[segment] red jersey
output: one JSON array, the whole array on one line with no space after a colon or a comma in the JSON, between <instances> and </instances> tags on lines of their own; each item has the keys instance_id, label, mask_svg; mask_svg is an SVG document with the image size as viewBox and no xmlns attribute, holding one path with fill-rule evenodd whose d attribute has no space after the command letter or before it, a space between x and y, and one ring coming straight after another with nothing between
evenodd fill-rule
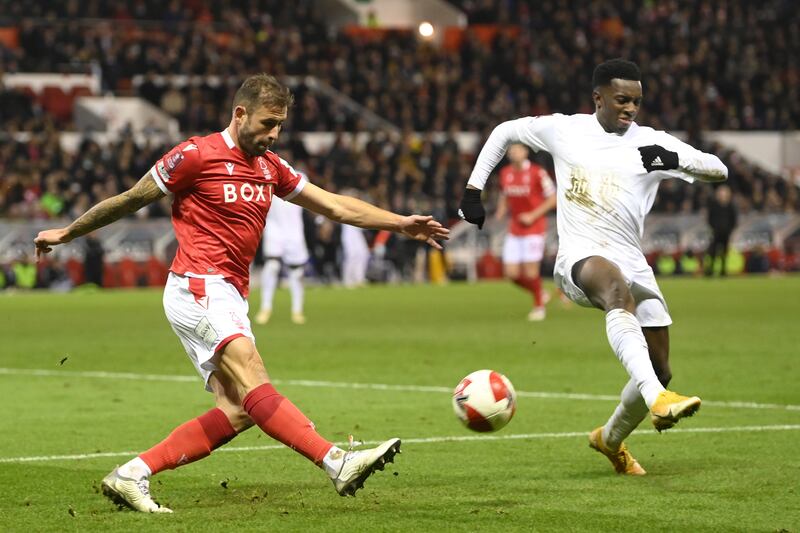
<instances>
[{"instance_id":1,"label":"red jersey","mask_svg":"<svg viewBox=\"0 0 800 533\"><path fill-rule=\"evenodd\" d=\"M193 137L173 148L155 163L150 173L161 190L172 195L172 221L178 243L178 249L170 271L191 277L221 277L233 284L244 298L249 290L249 268L260 241L273 193L284 199L289 199L301 191L306 182L289 164L269 150L262 156L249 156L236 147L228 130L202 137Z\"/></svg>"},{"instance_id":2,"label":"red jersey","mask_svg":"<svg viewBox=\"0 0 800 533\"><path fill-rule=\"evenodd\" d=\"M516 236L545 234L547 226L546 216L542 216L531 225L525 226L519 220L519 216L536 208L546 199L555 194L555 187L549 174L545 169L526 160L521 169L517 169L512 165L506 165L500 171L500 183L502 191L505 197L510 215L509 220L509 233Z\"/></svg>"}]
</instances>

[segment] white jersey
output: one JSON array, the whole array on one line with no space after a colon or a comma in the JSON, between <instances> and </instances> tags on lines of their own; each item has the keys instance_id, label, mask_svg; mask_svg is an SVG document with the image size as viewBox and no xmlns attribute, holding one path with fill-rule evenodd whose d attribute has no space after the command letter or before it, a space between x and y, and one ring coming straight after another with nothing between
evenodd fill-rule
<instances>
[{"instance_id":1,"label":"white jersey","mask_svg":"<svg viewBox=\"0 0 800 533\"><path fill-rule=\"evenodd\" d=\"M309 259L304 235L303 208L297 205L273 196L273 201L268 213L263 238L263 250L265 258L281 258L287 265L299 265L304 263Z\"/></svg>"},{"instance_id":2,"label":"white jersey","mask_svg":"<svg viewBox=\"0 0 800 533\"><path fill-rule=\"evenodd\" d=\"M490 173L503 157L509 144L520 141L537 151L546 150L554 159L557 188L557 228L559 240L559 255L579 256L599 255L622 262L641 260L641 241L645 216L652 208L660 180L675 177L692 183L696 176L727 176L727 169L716 156L699 151L669 134L633 123L625 134L607 133L594 115L583 114L569 115L554 114L547 116L523 118L506 122L496 127L480 154L469 180L470 185L482 189ZM640 153L636 148L655 144L677 153L679 157L679 169L647 172L643 166Z\"/></svg>"}]
</instances>

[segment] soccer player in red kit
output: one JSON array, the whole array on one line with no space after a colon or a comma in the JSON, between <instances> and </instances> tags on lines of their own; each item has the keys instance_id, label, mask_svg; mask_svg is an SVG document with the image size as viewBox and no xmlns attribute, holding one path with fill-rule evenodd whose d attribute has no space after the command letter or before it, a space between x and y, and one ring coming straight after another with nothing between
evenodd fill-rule
<instances>
[{"instance_id":1,"label":"soccer player in red kit","mask_svg":"<svg viewBox=\"0 0 800 533\"><path fill-rule=\"evenodd\" d=\"M116 502L143 512L172 512L154 502L149 493L149 477L163 470L172 469L205 457L253 425L323 468L340 495L354 495L367 478L399 452L400 440L393 437L373 449L344 451L318 434L312 422L273 387L255 343L248 316L249 266L256 252L273 194L338 222L368 228L393 231L440 248L435 239L447 239L448 231L430 216L400 216L351 197L330 193L309 183L285 161L269 150L278 136L293 100L290 91L270 75L260 74L246 79L234 96L231 121L225 130L203 137L192 137L166 153L133 188L96 205L65 228L42 231L34 240L37 256L50 251L54 245L65 243L111 223L166 195L172 196L172 220L179 246L170 270L163 298L167 318L209 391L215 395L216 408L175 428L165 440L111 472L102 482L103 493Z\"/></svg>"},{"instance_id":2,"label":"soccer player in red kit","mask_svg":"<svg viewBox=\"0 0 800 533\"><path fill-rule=\"evenodd\" d=\"M521 144L513 144L508 148L507 155L511 162L500 170L500 183L503 199L498 204L496 218L501 219L509 212L509 224L503 247L503 262L505 276L522 288L530 292L533 298L533 307L528 316L529 321L540 321L545 319L545 312L540 271L540 264L544 253L547 222L545 215L556 206L555 186L550 176L545 169L531 162L528 158L528 148Z\"/></svg>"}]
</instances>

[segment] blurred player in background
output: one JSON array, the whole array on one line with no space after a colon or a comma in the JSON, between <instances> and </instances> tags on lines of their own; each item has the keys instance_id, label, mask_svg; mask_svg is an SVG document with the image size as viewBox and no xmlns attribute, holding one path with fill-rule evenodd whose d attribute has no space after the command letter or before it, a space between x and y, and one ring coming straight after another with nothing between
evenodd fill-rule
<instances>
[{"instance_id":1,"label":"blurred player in background","mask_svg":"<svg viewBox=\"0 0 800 533\"><path fill-rule=\"evenodd\" d=\"M621 393L621 402L606 424L590 433L590 446L607 456L618 473L641 475L646 473L622 442L648 414L658 432L671 427L682 418L693 414L700 408L701 398L680 395L664 389L671 379L668 326L672 323L665 301L641 249L644 218L653 205L660 180L671 178L717 182L727 180L727 168L716 156L702 152L664 132L637 125L634 121L642 101L641 75L637 64L617 58L598 65L592 77L595 114L551 115L510 120L496 127L480 152L461 203L460 213L467 221L482 226L486 216L479 196L493 168L499 163L511 143L521 142L537 150L547 150L554 158L557 187L559 248L554 271L555 282L575 303L604 310L609 343L631 378Z\"/></svg>"},{"instance_id":2,"label":"blurred player in background","mask_svg":"<svg viewBox=\"0 0 800 533\"><path fill-rule=\"evenodd\" d=\"M349 225L342 225L341 230L342 262L342 282L345 287L350 288L360 287L366 285L366 275L370 257L370 252L365 233L363 229Z\"/></svg>"},{"instance_id":3,"label":"blurred player in background","mask_svg":"<svg viewBox=\"0 0 800 533\"><path fill-rule=\"evenodd\" d=\"M508 149L507 153L510 163L500 170L501 197L495 217L502 220L509 212L508 230L504 240L502 260L505 276L532 295L533 306L527 317L529 321L540 321L545 319L545 301L543 297L540 264L544 253L547 222L545 215L556 206L555 187L551 178L545 169L528 160L529 150L524 144L514 143Z\"/></svg>"},{"instance_id":4,"label":"blurred player in background","mask_svg":"<svg viewBox=\"0 0 800 533\"><path fill-rule=\"evenodd\" d=\"M394 437L371 449L356 451L339 449L316 432L313 422L273 387L255 343L248 317L249 268L258 247L273 194L338 222L369 228L391 230L440 248L435 239L446 239L449 232L429 216L400 216L351 197L330 193L307 182L288 163L269 150L279 134L293 100L290 91L271 76L260 74L246 79L234 96L231 121L225 130L203 137L192 137L168 152L129 190L100 202L65 228L41 231L35 239L37 257L59 244L66 243L132 213L166 195L172 195L172 220L179 246L169 274L163 300L167 318L216 403L214 409L175 428L165 440L109 473L102 481L103 493L114 501L142 512L172 512L154 502L149 493L149 478L156 473L197 461L253 425L323 468L340 495L354 495L366 479L399 451L400 440Z\"/></svg>"},{"instance_id":5,"label":"blurred player in background","mask_svg":"<svg viewBox=\"0 0 800 533\"><path fill-rule=\"evenodd\" d=\"M282 264L286 266L289 290L291 295L291 321L299 325L305 324L306 320L303 310L304 306L304 288L303 283L304 269L309 257L304 234L303 211L301 207L292 203L274 197L269 211L263 236L263 253L265 261L262 273L262 297L259 311L254 319L257 324L266 324L271 317L274 294L279 282Z\"/></svg>"}]
</instances>

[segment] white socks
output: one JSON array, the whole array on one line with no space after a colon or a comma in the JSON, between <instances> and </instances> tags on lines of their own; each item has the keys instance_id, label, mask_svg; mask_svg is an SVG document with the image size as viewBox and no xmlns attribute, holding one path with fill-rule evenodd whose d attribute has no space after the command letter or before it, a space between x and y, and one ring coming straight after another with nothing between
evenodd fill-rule
<instances>
[{"instance_id":1,"label":"white socks","mask_svg":"<svg viewBox=\"0 0 800 533\"><path fill-rule=\"evenodd\" d=\"M274 259L268 259L265 263L262 272L262 289L261 310L271 310L274 295L278 282L281 266L281 262Z\"/></svg>"},{"instance_id":2,"label":"white socks","mask_svg":"<svg viewBox=\"0 0 800 533\"><path fill-rule=\"evenodd\" d=\"M602 436L603 443L610 449L616 451L624 440L638 426L648 413L648 408L641 395L635 381L631 378L621 392L621 403L616 407L615 411L604 426Z\"/></svg>"},{"instance_id":3,"label":"white socks","mask_svg":"<svg viewBox=\"0 0 800 533\"><path fill-rule=\"evenodd\" d=\"M303 310L304 288L303 283L304 267L302 266L289 268L288 275L288 281L291 298L292 314L302 314Z\"/></svg>"},{"instance_id":4,"label":"white socks","mask_svg":"<svg viewBox=\"0 0 800 533\"><path fill-rule=\"evenodd\" d=\"M650 360L648 347L639 323L634 315L623 309L613 309L606 314L606 329L609 342L613 350L636 385L648 408L653 404L660 393L665 390L659 381L656 375Z\"/></svg>"},{"instance_id":5,"label":"white socks","mask_svg":"<svg viewBox=\"0 0 800 533\"><path fill-rule=\"evenodd\" d=\"M323 459L322 468L325 470L329 477L333 479L337 477L342 468L344 457L346 452L336 446L332 446Z\"/></svg>"},{"instance_id":6,"label":"white socks","mask_svg":"<svg viewBox=\"0 0 800 533\"><path fill-rule=\"evenodd\" d=\"M141 458L137 456L118 468L118 473L122 476L134 479L138 481L145 478L149 478L151 474L151 470Z\"/></svg>"}]
</instances>

